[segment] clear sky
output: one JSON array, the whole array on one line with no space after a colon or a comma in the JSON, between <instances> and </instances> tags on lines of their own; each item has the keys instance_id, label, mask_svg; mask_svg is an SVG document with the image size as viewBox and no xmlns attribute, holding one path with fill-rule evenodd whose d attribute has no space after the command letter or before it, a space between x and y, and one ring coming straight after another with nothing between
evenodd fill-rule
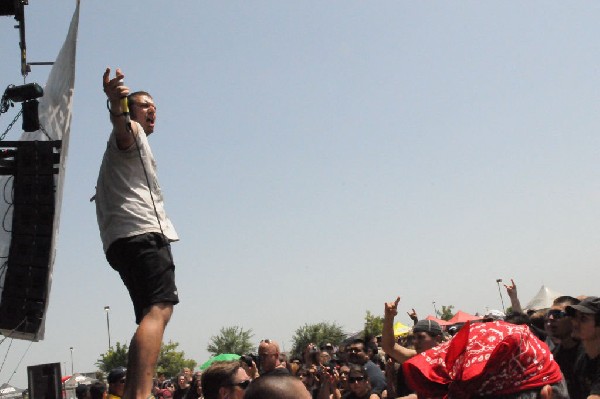
<instances>
[{"instance_id":1,"label":"clear sky","mask_svg":"<svg viewBox=\"0 0 600 399\"><path fill-rule=\"evenodd\" d=\"M516 280L524 304L544 285L568 295L598 294L600 246L600 177L597 166L600 153L600 3L585 1L474 2L324 1L81 1L73 122L60 227L45 338L42 342L13 341L0 374L0 381L26 388L26 365L61 362L66 375L71 372L70 347L75 371L88 372L108 344L104 306L110 306L111 342L128 342L135 328L132 306L119 278L104 259L91 198L110 125L100 78L106 66L123 68L127 86L152 92L158 106L158 124L150 140L157 162L167 210L182 240L173 245L180 299L164 339L178 341L187 358L206 361L208 340L223 327L236 325L253 330L255 343L266 338L278 340L289 350L295 330L306 323L337 322L349 332L361 330L366 310L382 315L384 302L402 296L400 321L409 322L404 312L414 307L422 317L433 312L432 302L473 313L502 307L495 279ZM63 42L76 2L30 0L25 12L29 61L53 61ZM0 18L0 87L21 83L17 30L11 17ZM44 84L50 68L37 66L26 81ZM15 113L0 116L0 130L4 130ZM15 129L6 138L16 140L21 132ZM8 340L0 346L0 355L7 353Z\"/></svg>"}]
</instances>

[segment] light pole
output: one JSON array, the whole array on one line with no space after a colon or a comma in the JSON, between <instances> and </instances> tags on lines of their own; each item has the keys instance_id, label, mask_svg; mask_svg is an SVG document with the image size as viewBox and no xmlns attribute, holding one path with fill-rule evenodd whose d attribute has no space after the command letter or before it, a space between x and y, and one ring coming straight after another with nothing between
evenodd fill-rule
<instances>
[{"instance_id":1,"label":"light pole","mask_svg":"<svg viewBox=\"0 0 600 399\"><path fill-rule=\"evenodd\" d=\"M70 346L71 362L71 375L75 374L74 373L73 358L73 349L75 348L71 347Z\"/></svg>"},{"instance_id":2,"label":"light pole","mask_svg":"<svg viewBox=\"0 0 600 399\"><path fill-rule=\"evenodd\" d=\"M502 305L503 311L505 314L506 312L505 308L501 291L500 284L502 281L502 279L498 279L496 280L498 287L498 289Z\"/></svg>"},{"instance_id":3,"label":"light pole","mask_svg":"<svg viewBox=\"0 0 600 399\"><path fill-rule=\"evenodd\" d=\"M436 302L434 301L432 301L432 302L434 309L434 317L438 318L438 314L436 306Z\"/></svg>"},{"instance_id":4,"label":"light pole","mask_svg":"<svg viewBox=\"0 0 600 399\"><path fill-rule=\"evenodd\" d=\"M108 349L110 352L111 344L110 327L109 316L110 306L106 305L108 306L104 306L104 310L106 314L107 329L108 337Z\"/></svg>"}]
</instances>

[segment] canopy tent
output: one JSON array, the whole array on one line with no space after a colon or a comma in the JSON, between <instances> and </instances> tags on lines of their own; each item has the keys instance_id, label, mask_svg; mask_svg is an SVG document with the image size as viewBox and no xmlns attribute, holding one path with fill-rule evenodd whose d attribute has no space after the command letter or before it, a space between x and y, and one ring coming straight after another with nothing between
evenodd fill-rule
<instances>
[{"instance_id":1,"label":"canopy tent","mask_svg":"<svg viewBox=\"0 0 600 399\"><path fill-rule=\"evenodd\" d=\"M475 316L459 310L448 322L450 324L464 323L468 321L480 320L483 319L479 316Z\"/></svg>"},{"instance_id":2,"label":"canopy tent","mask_svg":"<svg viewBox=\"0 0 600 399\"><path fill-rule=\"evenodd\" d=\"M69 376L66 378L63 377L63 381L62 381L65 387L65 389L74 388L81 384L85 385L89 385L96 381L98 381L97 380L81 374L77 373L76 373L71 376Z\"/></svg>"},{"instance_id":3,"label":"canopy tent","mask_svg":"<svg viewBox=\"0 0 600 399\"><path fill-rule=\"evenodd\" d=\"M406 336L410 332L412 328L400 322L396 322L393 327L394 329L394 336L397 337Z\"/></svg>"},{"instance_id":4,"label":"canopy tent","mask_svg":"<svg viewBox=\"0 0 600 399\"><path fill-rule=\"evenodd\" d=\"M426 320L430 320L435 321L443 327L452 324L447 321L443 320L444 319L439 319L431 315L429 315L424 319Z\"/></svg>"},{"instance_id":5,"label":"canopy tent","mask_svg":"<svg viewBox=\"0 0 600 399\"><path fill-rule=\"evenodd\" d=\"M559 297L564 295L560 293L549 288L543 285L538 292L527 304L524 308L524 310L537 310L546 309L551 307L554 300Z\"/></svg>"},{"instance_id":6,"label":"canopy tent","mask_svg":"<svg viewBox=\"0 0 600 399\"><path fill-rule=\"evenodd\" d=\"M8 384L9 383L5 383L0 386L0 398L3 399L14 399L18 398L21 399L23 396L24 389L17 388Z\"/></svg>"}]
</instances>

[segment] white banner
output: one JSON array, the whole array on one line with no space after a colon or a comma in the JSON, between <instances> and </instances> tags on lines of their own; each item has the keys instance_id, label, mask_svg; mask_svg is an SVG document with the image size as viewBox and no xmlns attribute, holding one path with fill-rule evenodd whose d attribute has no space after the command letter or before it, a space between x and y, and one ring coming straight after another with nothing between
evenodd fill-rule
<instances>
[{"instance_id":1,"label":"white banner","mask_svg":"<svg viewBox=\"0 0 600 399\"><path fill-rule=\"evenodd\" d=\"M59 174L54 178L56 183L55 200L55 208L51 246L48 269L48 279L46 300L44 306L43 319L37 332L33 333L16 330L0 330L3 335L14 338L37 341L44 339L44 329L45 317L48 305L59 225L66 160L68 155L70 128L72 116L72 104L74 91L76 48L79 18L79 0L76 0L76 8L74 12L66 39L53 65L41 98L39 106L39 119L42 127L48 136L41 130L33 132L24 132L20 139L24 141L37 141L62 140ZM0 197L0 213L5 229L0 228L0 256L6 259L9 253L11 238L11 232L6 232L12 225L12 206L4 200L12 196L12 176L1 176L0 181L0 187L3 193ZM0 270L0 306L2 298L7 261Z\"/></svg>"}]
</instances>

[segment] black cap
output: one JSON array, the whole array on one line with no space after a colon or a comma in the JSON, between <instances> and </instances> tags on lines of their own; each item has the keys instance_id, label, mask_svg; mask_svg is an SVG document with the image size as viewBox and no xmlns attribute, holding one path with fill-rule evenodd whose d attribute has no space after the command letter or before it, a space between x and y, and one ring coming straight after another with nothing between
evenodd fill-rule
<instances>
[{"instance_id":1,"label":"black cap","mask_svg":"<svg viewBox=\"0 0 600 399\"><path fill-rule=\"evenodd\" d=\"M113 369L109 372L107 379L108 383L114 383L118 381L126 375L126 368L122 367L118 367Z\"/></svg>"},{"instance_id":2,"label":"black cap","mask_svg":"<svg viewBox=\"0 0 600 399\"><path fill-rule=\"evenodd\" d=\"M582 313L591 314L600 314L600 298L598 297L590 296L583 300L577 305L571 305L566 307L566 313L570 316L574 315L576 310Z\"/></svg>"},{"instance_id":3,"label":"black cap","mask_svg":"<svg viewBox=\"0 0 600 399\"><path fill-rule=\"evenodd\" d=\"M441 335L442 331L441 326L435 320L429 320L419 320L413 328L413 332L426 332L434 336Z\"/></svg>"}]
</instances>

